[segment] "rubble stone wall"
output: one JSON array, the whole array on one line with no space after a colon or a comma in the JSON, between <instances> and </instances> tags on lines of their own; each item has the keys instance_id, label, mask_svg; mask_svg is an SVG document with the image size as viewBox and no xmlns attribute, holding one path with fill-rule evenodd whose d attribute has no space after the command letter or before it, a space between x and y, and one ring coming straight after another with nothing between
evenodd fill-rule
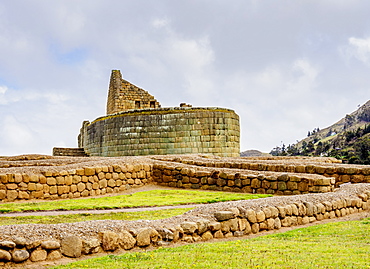
<instances>
[{"instance_id":1,"label":"rubble stone wall","mask_svg":"<svg viewBox=\"0 0 370 269\"><path fill-rule=\"evenodd\" d=\"M312 174L335 178L335 188L344 183L370 183L370 166L366 165L344 165L336 163L310 162L310 158L304 162L294 163L294 159L288 163L284 163L284 159L280 160L273 160L267 161L255 160L247 158L239 158L231 161L219 160L206 161L208 159L199 160L201 159L193 160L188 158L184 158L179 162L186 164L209 167L228 167L234 169L242 169L256 171L253 173L264 172L295 173L298 174Z\"/></svg>"},{"instance_id":2,"label":"rubble stone wall","mask_svg":"<svg viewBox=\"0 0 370 269\"><path fill-rule=\"evenodd\" d=\"M239 156L240 148L240 133L239 118L237 114L232 110L221 108L197 108L183 107L181 108L165 108L136 110L114 114L99 118L91 123L84 123L79 138L79 147L82 147L89 156L125 156L205 153L221 156L235 157Z\"/></svg>"},{"instance_id":3,"label":"rubble stone wall","mask_svg":"<svg viewBox=\"0 0 370 269\"><path fill-rule=\"evenodd\" d=\"M332 219L367 210L370 206L370 189L369 184L365 184L358 193L347 195L339 192L327 197L321 197L319 193L316 197L302 196L295 201L289 197L280 197L280 201L266 199L264 206L258 207L253 207L253 201L244 201L234 202L234 208L227 203L218 203L221 208L224 204L227 209L209 211L209 216L202 219L192 216L191 211L187 213L187 220L173 225L163 226L156 226L141 222L141 228L128 230L124 229L117 231L108 230L97 231L94 238L84 238L66 233L62 238L49 238L42 240L30 241L19 235L10 239L0 241L0 265L10 265L14 263L22 263L27 264L36 262L57 260L63 257L75 258L100 252L111 253L118 250L144 249L150 247L169 246L173 243L179 242L190 243L222 238L240 237L251 234L255 234L269 230L278 230L284 227L288 227L310 223L326 219Z\"/></svg>"},{"instance_id":4,"label":"rubble stone wall","mask_svg":"<svg viewBox=\"0 0 370 269\"><path fill-rule=\"evenodd\" d=\"M83 148L66 148L54 147L53 150L53 156L65 156L78 157L87 156L87 154L85 153Z\"/></svg>"},{"instance_id":5,"label":"rubble stone wall","mask_svg":"<svg viewBox=\"0 0 370 269\"><path fill-rule=\"evenodd\" d=\"M212 168L193 166L177 163L163 162L153 164L153 180L159 184L168 186L181 188L226 191L252 193L284 195L292 195L309 193L329 192L334 190L335 178L318 175L294 173L272 172L257 173L254 171L240 169L216 168Z\"/></svg>"}]
</instances>

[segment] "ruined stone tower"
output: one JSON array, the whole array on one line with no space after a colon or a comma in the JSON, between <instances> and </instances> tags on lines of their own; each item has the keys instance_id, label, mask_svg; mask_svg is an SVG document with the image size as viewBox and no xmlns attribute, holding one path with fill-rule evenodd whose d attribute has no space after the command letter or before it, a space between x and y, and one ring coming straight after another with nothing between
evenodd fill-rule
<instances>
[{"instance_id":1,"label":"ruined stone tower","mask_svg":"<svg viewBox=\"0 0 370 269\"><path fill-rule=\"evenodd\" d=\"M192 107L183 103L178 107L170 107L162 108L157 100L146 91L134 85L123 79L119 70L113 70L110 79L107 104L107 115L97 118L92 122L84 121L78 139L80 148L89 156L105 156L110 157L123 156L182 154L189 154L204 153L220 156L235 157L239 156L240 148L240 135L239 116L231 109L216 107Z\"/></svg>"},{"instance_id":2,"label":"ruined stone tower","mask_svg":"<svg viewBox=\"0 0 370 269\"><path fill-rule=\"evenodd\" d=\"M107 103L107 115L126 111L132 109L160 108L161 106L159 102L151 95L146 91L138 87L123 79L119 70L112 70L110 81Z\"/></svg>"}]
</instances>

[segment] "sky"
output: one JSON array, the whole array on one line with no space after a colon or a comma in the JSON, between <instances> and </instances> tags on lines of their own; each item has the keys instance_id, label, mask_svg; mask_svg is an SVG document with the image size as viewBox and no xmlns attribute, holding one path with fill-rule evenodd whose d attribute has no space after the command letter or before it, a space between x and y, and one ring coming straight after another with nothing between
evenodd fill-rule
<instances>
[{"instance_id":1,"label":"sky","mask_svg":"<svg viewBox=\"0 0 370 269\"><path fill-rule=\"evenodd\" d=\"M52 154L52 147L77 147L77 136L84 120L93 120L105 114L110 72L114 69L120 70L124 79L148 91L165 107L173 107L185 102L197 107L223 107L233 109L240 116L241 134L241 151L253 148L267 153L276 146L293 144L307 136L308 131L329 126L369 100L370 80L370 1L346 0L257 1L253 0L71 0L11 0L0 0L0 156L27 154Z\"/></svg>"}]
</instances>

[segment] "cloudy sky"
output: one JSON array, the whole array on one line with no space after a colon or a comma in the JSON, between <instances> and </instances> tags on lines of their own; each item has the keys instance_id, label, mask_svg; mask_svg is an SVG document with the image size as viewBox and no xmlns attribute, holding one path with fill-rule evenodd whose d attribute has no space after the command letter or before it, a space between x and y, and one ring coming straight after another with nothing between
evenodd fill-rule
<instances>
[{"instance_id":1,"label":"cloudy sky","mask_svg":"<svg viewBox=\"0 0 370 269\"><path fill-rule=\"evenodd\" d=\"M51 154L53 146L76 147L78 134L83 120L92 120L104 114L111 69L119 69L125 79L150 92L165 106L176 106L183 101L194 106L216 106L234 109L241 118L241 150L256 149L267 152L282 143L291 144L305 137L308 131L317 127L324 128L355 110L369 99L370 79L370 2L353 0L288 1L224 0L57 0L53 1L45 0L0 0L0 156L33 153Z\"/></svg>"}]
</instances>

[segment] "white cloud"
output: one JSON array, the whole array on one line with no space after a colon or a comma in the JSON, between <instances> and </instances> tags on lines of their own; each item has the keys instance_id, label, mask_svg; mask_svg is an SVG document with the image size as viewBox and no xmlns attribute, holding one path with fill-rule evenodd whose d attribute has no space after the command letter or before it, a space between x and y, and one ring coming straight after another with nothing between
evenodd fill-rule
<instances>
[{"instance_id":1,"label":"white cloud","mask_svg":"<svg viewBox=\"0 0 370 269\"><path fill-rule=\"evenodd\" d=\"M363 39L361 38L350 37L348 40L349 45L344 51L344 53L350 57L354 57L366 64L370 64L369 59L370 61L370 38Z\"/></svg>"},{"instance_id":2,"label":"white cloud","mask_svg":"<svg viewBox=\"0 0 370 269\"><path fill-rule=\"evenodd\" d=\"M6 155L7 151L11 152L12 148L22 148L26 153L35 141L34 137L31 130L25 125L19 122L15 117L11 116L7 116L3 119L2 126L2 131L0 136L2 141L1 141L5 148L5 152L1 152L0 154Z\"/></svg>"},{"instance_id":3,"label":"white cloud","mask_svg":"<svg viewBox=\"0 0 370 269\"><path fill-rule=\"evenodd\" d=\"M6 105L8 102L5 95L8 90L7 86L0 86L0 105Z\"/></svg>"},{"instance_id":4,"label":"white cloud","mask_svg":"<svg viewBox=\"0 0 370 269\"><path fill-rule=\"evenodd\" d=\"M308 94L313 91L317 84L316 80L319 73L319 70L312 65L307 59L297 59L292 66L292 78L287 80L287 95L291 95L303 97L302 94Z\"/></svg>"},{"instance_id":5,"label":"white cloud","mask_svg":"<svg viewBox=\"0 0 370 269\"><path fill-rule=\"evenodd\" d=\"M0 86L0 94L4 94L8 89L6 86Z\"/></svg>"},{"instance_id":6,"label":"white cloud","mask_svg":"<svg viewBox=\"0 0 370 269\"><path fill-rule=\"evenodd\" d=\"M154 28L162 28L168 26L170 22L168 18L157 18L153 20L152 23L151 23Z\"/></svg>"}]
</instances>

